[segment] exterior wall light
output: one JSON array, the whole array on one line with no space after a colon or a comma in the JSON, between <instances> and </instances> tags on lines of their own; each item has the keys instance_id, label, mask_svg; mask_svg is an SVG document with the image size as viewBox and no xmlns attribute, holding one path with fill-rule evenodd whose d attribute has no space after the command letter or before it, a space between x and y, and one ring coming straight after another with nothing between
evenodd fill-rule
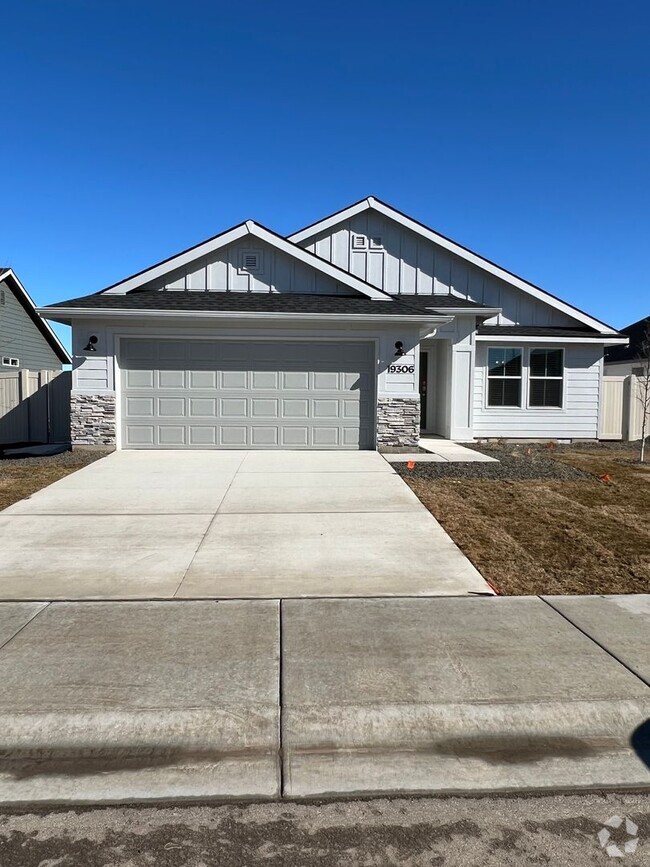
<instances>
[{"instance_id":1,"label":"exterior wall light","mask_svg":"<svg viewBox=\"0 0 650 867\"><path fill-rule=\"evenodd\" d=\"M92 335L89 337L88 344L85 346L83 351L88 352L96 352L96 345L98 341L97 335Z\"/></svg>"},{"instance_id":2,"label":"exterior wall light","mask_svg":"<svg viewBox=\"0 0 650 867\"><path fill-rule=\"evenodd\" d=\"M395 344L395 355L396 357L400 357L406 355L406 353L403 348L403 342L401 341L396 341Z\"/></svg>"}]
</instances>

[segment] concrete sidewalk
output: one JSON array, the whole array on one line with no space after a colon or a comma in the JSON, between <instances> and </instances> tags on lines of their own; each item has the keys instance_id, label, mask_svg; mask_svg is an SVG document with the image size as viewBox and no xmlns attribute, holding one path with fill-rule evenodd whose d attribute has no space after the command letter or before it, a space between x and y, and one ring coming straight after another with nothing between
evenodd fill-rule
<instances>
[{"instance_id":1,"label":"concrete sidewalk","mask_svg":"<svg viewBox=\"0 0 650 867\"><path fill-rule=\"evenodd\" d=\"M478 571L383 457L376 452L117 451L6 509L0 515L0 600L44 600L209 598L216 599L343 596L407 596L492 594Z\"/></svg>"},{"instance_id":2,"label":"concrete sidewalk","mask_svg":"<svg viewBox=\"0 0 650 867\"><path fill-rule=\"evenodd\" d=\"M0 603L0 804L97 803L170 800L305 797L370 794L650 788L650 597L527 598L216 601Z\"/></svg>"}]
</instances>

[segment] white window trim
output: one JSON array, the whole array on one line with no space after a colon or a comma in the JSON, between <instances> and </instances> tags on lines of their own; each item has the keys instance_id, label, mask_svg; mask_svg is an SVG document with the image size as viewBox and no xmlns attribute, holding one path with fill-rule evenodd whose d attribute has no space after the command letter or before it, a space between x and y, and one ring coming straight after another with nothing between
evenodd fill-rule
<instances>
[{"instance_id":1,"label":"white window trim","mask_svg":"<svg viewBox=\"0 0 650 867\"><path fill-rule=\"evenodd\" d=\"M7 356L3 356L1 362L2 366L14 368L18 368L20 366L20 362L19 358Z\"/></svg>"},{"instance_id":2,"label":"white window trim","mask_svg":"<svg viewBox=\"0 0 650 867\"><path fill-rule=\"evenodd\" d=\"M500 346L486 347L485 369L486 371L485 404L485 408L491 411L500 411L521 410L523 407L523 394L526 362L525 355L525 351L523 346L510 345L506 346L498 345ZM518 377L510 376L495 376L491 377L489 373L489 355L490 349L512 349L521 352L521 372ZM489 402L489 384L491 379L498 380L512 379L520 381L521 385L520 394L520 401L518 405L491 405Z\"/></svg>"},{"instance_id":3,"label":"white window trim","mask_svg":"<svg viewBox=\"0 0 650 867\"><path fill-rule=\"evenodd\" d=\"M516 413L543 412L567 413L567 382L566 347L557 345L531 346L522 347L511 344L498 343L493 346L485 345L485 357L483 362L485 371L485 381L483 391L483 410L489 413L503 412ZM489 379L498 377L489 377L489 348L500 348L519 349L522 353L522 398L519 406L490 406L489 401ZM534 348L557 349L562 351L562 363L563 367L562 384L562 405L553 407L531 406L529 390L530 376L530 353Z\"/></svg>"},{"instance_id":4,"label":"white window trim","mask_svg":"<svg viewBox=\"0 0 650 867\"><path fill-rule=\"evenodd\" d=\"M566 396L566 375L565 352L564 347L556 346L545 346L543 347L529 347L526 362L526 368L528 372L526 387L526 409L533 411L547 411L551 410L556 412L565 410ZM562 354L562 375L558 377L544 377L532 376L530 372L530 354L534 349L555 350L559 350ZM530 402L530 385L532 380L559 380L562 384L561 402L559 406L533 406Z\"/></svg>"}]
</instances>

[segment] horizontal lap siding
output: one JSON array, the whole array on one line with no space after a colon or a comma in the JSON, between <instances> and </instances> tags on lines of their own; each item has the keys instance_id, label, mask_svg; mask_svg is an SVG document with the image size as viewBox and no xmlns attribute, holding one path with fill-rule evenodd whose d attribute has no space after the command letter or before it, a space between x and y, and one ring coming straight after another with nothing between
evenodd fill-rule
<instances>
[{"instance_id":1,"label":"horizontal lap siding","mask_svg":"<svg viewBox=\"0 0 650 867\"><path fill-rule=\"evenodd\" d=\"M480 343L477 347L477 352L473 392L473 428L475 437L520 437L597 438L602 358L602 348L572 345L565 346L565 387L564 409L486 408L487 370L487 344ZM522 385L523 401L527 399L527 370L525 370Z\"/></svg>"},{"instance_id":2,"label":"horizontal lap siding","mask_svg":"<svg viewBox=\"0 0 650 867\"><path fill-rule=\"evenodd\" d=\"M4 305L0 305L0 354L20 359L18 369L43 370L56 370L62 368L62 364L45 338L6 283L2 281L0 288L4 293ZM16 370L16 368L0 368L6 371Z\"/></svg>"}]
</instances>

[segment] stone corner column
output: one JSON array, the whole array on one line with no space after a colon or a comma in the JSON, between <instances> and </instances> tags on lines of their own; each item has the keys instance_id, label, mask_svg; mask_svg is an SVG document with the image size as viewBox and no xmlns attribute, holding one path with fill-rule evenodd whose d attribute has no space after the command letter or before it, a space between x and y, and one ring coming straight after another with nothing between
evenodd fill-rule
<instances>
[{"instance_id":1,"label":"stone corner column","mask_svg":"<svg viewBox=\"0 0 650 867\"><path fill-rule=\"evenodd\" d=\"M420 395L406 398L398 398L386 397L378 398L377 405L377 447L417 447L420 437Z\"/></svg>"},{"instance_id":2,"label":"stone corner column","mask_svg":"<svg viewBox=\"0 0 650 867\"><path fill-rule=\"evenodd\" d=\"M103 445L114 446L116 442L116 398L114 392L106 392L95 394L78 393L72 392L70 399L70 424L72 445Z\"/></svg>"}]
</instances>

